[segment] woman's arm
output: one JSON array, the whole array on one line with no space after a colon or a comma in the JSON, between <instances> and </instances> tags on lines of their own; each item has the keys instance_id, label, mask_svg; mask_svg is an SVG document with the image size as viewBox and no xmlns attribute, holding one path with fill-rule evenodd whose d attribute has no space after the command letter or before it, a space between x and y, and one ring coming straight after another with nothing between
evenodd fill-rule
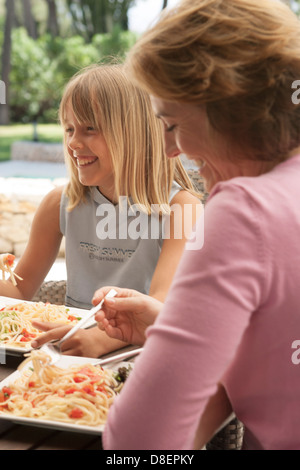
<instances>
[{"instance_id":1,"label":"woman's arm","mask_svg":"<svg viewBox=\"0 0 300 470\"><path fill-rule=\"evenodd\" d=\"M173 198L171 202L171 213L169 223L169 230L164 239L161 252L150 286L149 295L161 301L164 301L172 282L173 278L184 249L187 238L189 237L193 227L197 220L203 208L201 201L187 191L181 190Z\"/></svg>"},{"instance_id":2,"label":"woman's arm","mask_svg":"<svg viewBox=\"0 0 300 470\"><path fill-rule=\"evenodd\" d=\"M10 280L0 281L0 295L27 300L31 299L40 286L55 260L57 256L62 238L59 222L60 208L60 200L63 188L60 187L53 190L45 196L37 210L32 223L29 240L24 253L15 269L15 273L24 280L18 282L15 287Z\"/></svg>"}]
</instances>

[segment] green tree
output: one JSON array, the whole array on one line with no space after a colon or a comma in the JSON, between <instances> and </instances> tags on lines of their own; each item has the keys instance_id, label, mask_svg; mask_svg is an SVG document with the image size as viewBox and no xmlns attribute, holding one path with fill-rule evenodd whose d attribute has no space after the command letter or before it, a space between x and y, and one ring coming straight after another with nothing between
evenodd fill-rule
<instances>
[{"instance_id":1,"label":"green tree","mask_svg":"<svg viewBox=\"0 0 300 470\"><path fill-rule=\"evenodd\" d=\"M1 78L5 85L7 95L9 91L10 80L9 80L11 68L11 62L10 64L11 56L12 42L11 38L12 30L14 22L15 14L15 8L14 0L6 0L6 17L4 29L4 36L2 49L1 64ZM4 125L9 123L10 116L10 112L9 103L0 105L0 125Z\"/></svg>"},{"instance_id":2,"label":"green tree","mask_svg":"<svg viewBox=\"0 0 300 470\"><path fill-rule=\"evenodd\" d=\"M66 0L72 17L72 21L75 32L83 36L87 42L91 42L94 35L113 32L114 26L119 25L122 30L128 30L128 10L135 4L135 0Z\"/></svg>"}]
</instances>

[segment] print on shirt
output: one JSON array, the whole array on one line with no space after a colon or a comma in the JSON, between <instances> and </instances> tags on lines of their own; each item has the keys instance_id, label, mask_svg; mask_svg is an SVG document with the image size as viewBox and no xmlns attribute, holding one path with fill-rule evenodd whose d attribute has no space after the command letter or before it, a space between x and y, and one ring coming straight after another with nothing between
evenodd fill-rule
<instances>
[{"instance_id":1,"label":"print on shirt","mask_svg":"<svg viewBox=\"0 0 300 470\"><path fill-rule=\"evenodd\" d=\"M87 253L88 253L89 259L93 260L94 259L100 261L110 261L123 263L126 260L130 258L134 254L135 250L129 249L124 249L117 247L104 247L98 246L94 244L84 242L80 242L80 249Z\"/></svg>"}]
</instances>

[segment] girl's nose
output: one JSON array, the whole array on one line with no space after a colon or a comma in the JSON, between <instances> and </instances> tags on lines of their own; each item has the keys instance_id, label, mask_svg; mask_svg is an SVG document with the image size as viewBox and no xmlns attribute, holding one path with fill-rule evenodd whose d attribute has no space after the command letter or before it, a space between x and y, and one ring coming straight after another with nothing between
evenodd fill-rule
<instances>
[{"instance_id":1,"label":"girl's nose","mask_svg":"<svg viewBox=\"0 0 300 470\"><path fill-rule=\"evenodd\" d=\"M68 142L68 147L73 151L77 150L78 149L83 148L83 144L81 140L78 135L79 134L74 133L69 137Z\"/></svg>"}]
</instances>

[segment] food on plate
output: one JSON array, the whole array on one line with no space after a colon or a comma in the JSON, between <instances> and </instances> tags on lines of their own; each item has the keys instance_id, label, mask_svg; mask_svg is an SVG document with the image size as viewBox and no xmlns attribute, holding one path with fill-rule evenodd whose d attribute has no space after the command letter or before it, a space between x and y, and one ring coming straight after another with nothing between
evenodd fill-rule
<instances>
[{"instance_id":1,"label":"food on plate","mask_svg":"<svg viewBox=\"0 0 300 470\"><path fill-rule=\"evenodd\" d=\"M0 345L25 348L28 347L33 339L42 334L39 330L33 327L32 322L34 320L38 320L46 322L69 324L75 324L80 318L70 314L70 310L66 307L62 305L54 305L49 303L37 302L21 302L16 304L6 306L0 310Z\"/></svg>"},{"instance_id":2,"label":"food on plate","mask_svg":"<svg viewBox=\"0 0 300 470\"><path fill-rule=\"evenodd\" d=\"M93 365L88 363L84 365L73 365L67 368L61 368L50 364L51 358L41 350L33 350L19 367L20 376L12 383L0 389L0 414L10 414L15 416L68 423L79 425L95 426L102 425L106 422L108 411L116 396L121 390L124 382L117 380L119 373L109 369L104 369L99 365ZM28 362L32 362L32 367L28 367Z\"/></svg>"},{"instance_id":3,"label":"food on plate","mask_svg":"<svg viewBox=\"0 0 300 470\"><path fill-rule=\"evenodd\" d=\"M0 255L0 269L2 272L2 279L5 280L5 273L9 273L9 276L14 286L16 286L17 285L16 278L20 280L24 280L22 278L13 272L12 268L15 260L15 256L11 254L7 253Z\"/></svg>"}]
</instances>

